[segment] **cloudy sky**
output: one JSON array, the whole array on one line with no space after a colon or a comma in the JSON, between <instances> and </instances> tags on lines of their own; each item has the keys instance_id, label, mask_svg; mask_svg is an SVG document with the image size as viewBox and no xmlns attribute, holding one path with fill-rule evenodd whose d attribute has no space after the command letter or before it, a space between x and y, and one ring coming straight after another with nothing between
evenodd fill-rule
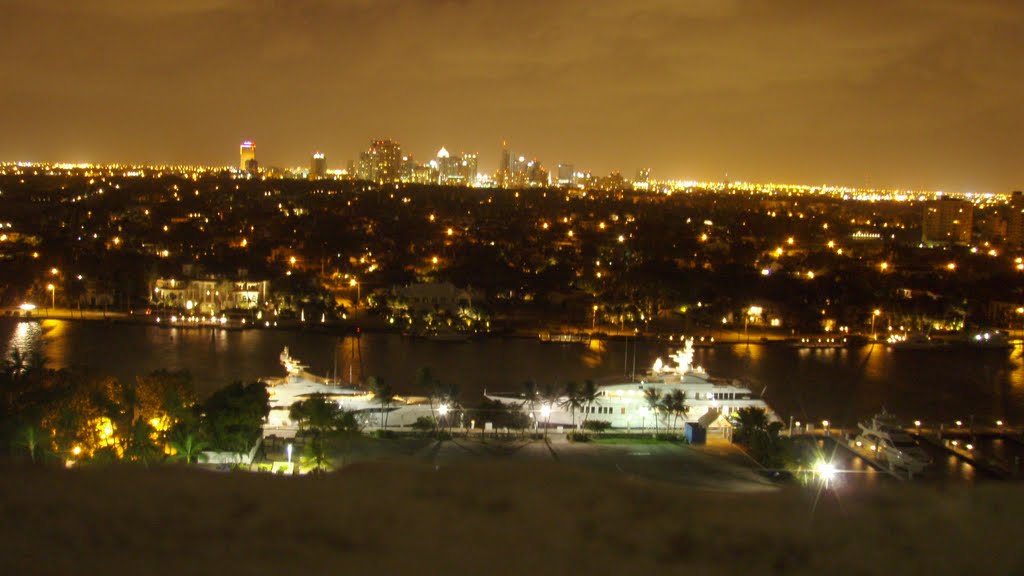
<instances>
[{"instance_id":1,"label":"cloudy sky","mask_svg":"<svg viewBox=\"0 0 1024 576\"><path fill-rule=\"evenodd\" d=\"M538 158L549 167L563 161L602 174L616 169L631 177L639 166L650 166L657 177L777 181L1000 192L1024 187L1024 3L1017 0L861 0L853 3L812 0L329 0L0 0L0 112L0 160L118 161L235 164L240 140L252 138L263 165L305 165L314 148L325 151L330 167L342 168L374 137L392 137L424 161L440 148L479 152L482 169L496 169L503 138L516 153Z\"/></svg>"}]
</instances>

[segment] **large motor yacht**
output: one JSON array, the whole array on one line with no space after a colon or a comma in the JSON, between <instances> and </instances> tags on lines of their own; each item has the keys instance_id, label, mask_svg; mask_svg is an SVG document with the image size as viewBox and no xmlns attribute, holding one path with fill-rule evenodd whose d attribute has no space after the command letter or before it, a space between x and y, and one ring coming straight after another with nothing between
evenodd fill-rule
<instances>
[{"instance_id":1,"label":"large motor yacht","mask_svg":"<svg viewBox=\"0 0 1024 576\"><path fill-rule=\"evenodd\" d=\"M899 424L894 416L883 411L879 414L864 422L858 423L861 433L854 439L854 443L858 448L869 450L878 460L886 463L892 468L905 470L913 474L919 474L931 463L931 459L918 444Z\"/></svg>"},{"instance_id":2,"label":"large motor yacht","mask_svg":"<svg viewBox=\"0 0 1024 576\"><path fill-rule=\"evenodd\" d=\"M721 417L728 418L741 408L752 407L766 410L771 418L776 418L766 403L738 381L728 381L711 377L700 367L693 364L694 344L692 339L687 339L682 350L670 356L672 364L664 363L660 358L656 360L651 370L641 378L598 385L596 400L587 406L575 406L566 396L554 400L536 400L531 402L521 394L484 393L488 399L519 407L540 425L555 426L579 426L584 419L608 422L613 429L653 429L657 427L681 427L684 422L709 422ZM686 414L680 418L658 407L652 408L647 398L648 391L654 389L659 398L676 391L685 393Z\"/></svg>"},{"instance_id":3,"label":"large motor yacht","mask_svg":"<svg viewBox=\"0 0 1024 576\"><path fill-rule=\"evenodd\" d=\"M291 356L286 346L280 356L280 360L286 371L286 376L266 379L270 401L270 411L264 429L264 436L293 437L298 430L298 425L289 418L291 405L319 393L338 403L343 410L355 412L357 420L363 428L379 428L385 425L399 427L409 426L422 416L431 417L432 411L426 399L414 397L397 397L384 407L370 390L350 384L343 384L309 373L307 367Z\"/></svg>"}]
</instances>

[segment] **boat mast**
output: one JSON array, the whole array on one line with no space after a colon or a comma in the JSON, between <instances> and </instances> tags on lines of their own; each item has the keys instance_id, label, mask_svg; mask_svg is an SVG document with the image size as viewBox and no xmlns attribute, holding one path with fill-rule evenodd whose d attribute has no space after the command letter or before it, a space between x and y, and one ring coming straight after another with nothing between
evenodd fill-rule
<instances>
[{"instance_id":1,"label":"boat mast","mask_svg":"<svg viewBox=\"0 0 1024 576\"><path fill-rule=\"evenodd\" d=\"M353 384L353 369L354 355L352 352L352 342L350 339L350 357L348 362L349 366L349 385Z\"/></svg>"},{"instance_id":2,"label":"boat mast","mask_svg":"<svg viewBox=\"0 0 1024 576\"><path fill-rule=\"evenodd\" d=\"M335 344L332 348L333 354L333 374L332 383L336 385L337 383L337 355L338 339L336 338Z\"/></svg>"},{"instance_id":3,"label":"boat mast","mask_svg":"<svg viewBox=\"0 0 1024 576\"><path fill-rule=\"evenodd\" d=\"M637 339L634 339L633 361L632 366L632 373L631 380L635 382L636 365L636 361L637 351L636 347L637 343Z\"/></svg>"},{"instance_id":4,"label":"boat mast","mask_svg":"<svg viewBox=\"0 0 1024 576\"><path fill-rule=\"evenodd\" d=\"M628 334L625 341L624 354L624 366L623 368L624 374L628 373L628 362L629 340Z\"/></svg>"}]
</instances>

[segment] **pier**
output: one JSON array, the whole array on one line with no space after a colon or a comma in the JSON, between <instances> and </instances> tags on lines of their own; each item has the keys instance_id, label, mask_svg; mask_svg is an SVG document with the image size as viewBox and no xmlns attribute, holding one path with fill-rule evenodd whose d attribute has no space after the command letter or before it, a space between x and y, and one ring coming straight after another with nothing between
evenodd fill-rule
<instances>
[{"instance_id":1,"label":"pier","mask_svg":"<svg viewBox=\"0 0 1024 576\"><path fill-rule=\"evenodd\" d=\"M924 427L917 425L901 428L923 447L935 452L952 456L976 469L988 477L1004 481L1014 481L1020 478L1021 455L1024 451L1024 430L1020 427L999 425L987 426ZM866 448L856 446L851 439L859 433L858 429L804 426L783 433L795 438L806 438L832 442L879 471L902 480L913 479L921 475L914 475L879 458ZM997 451L992 444L1000 441L1006 442L1000 446L1003 457L993 453ZM1012 450L1006 450L1006 444L1012 445Z\"/></svg>"}]
</instances>

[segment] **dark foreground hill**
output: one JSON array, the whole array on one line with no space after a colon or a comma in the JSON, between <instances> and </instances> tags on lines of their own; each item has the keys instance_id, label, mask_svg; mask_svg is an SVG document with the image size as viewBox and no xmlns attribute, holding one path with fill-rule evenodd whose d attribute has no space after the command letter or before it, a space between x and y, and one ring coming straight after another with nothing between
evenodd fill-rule
<instances>
[{"instance_id":1,"label":"dark foreground hill","mask_svg":"<svg viewBox=\"0 0 1024 576\"><path fill-rule=\"evenodd\" d=\"M365 464L325 477L289 478L247 474L216 474L184 469L6 470L0 478L0 574L456 574L669 574L692 570L696 574L1012 574L1024 571L1024 550L1019 544L1024 492L1012 486L991 486L947 493L919 486L901 486L866 494L838 497L795 488L760 494L716 493L603 475L556 465L500 463L441 468L407 465Z\"/></svg>"}]
</instances>

